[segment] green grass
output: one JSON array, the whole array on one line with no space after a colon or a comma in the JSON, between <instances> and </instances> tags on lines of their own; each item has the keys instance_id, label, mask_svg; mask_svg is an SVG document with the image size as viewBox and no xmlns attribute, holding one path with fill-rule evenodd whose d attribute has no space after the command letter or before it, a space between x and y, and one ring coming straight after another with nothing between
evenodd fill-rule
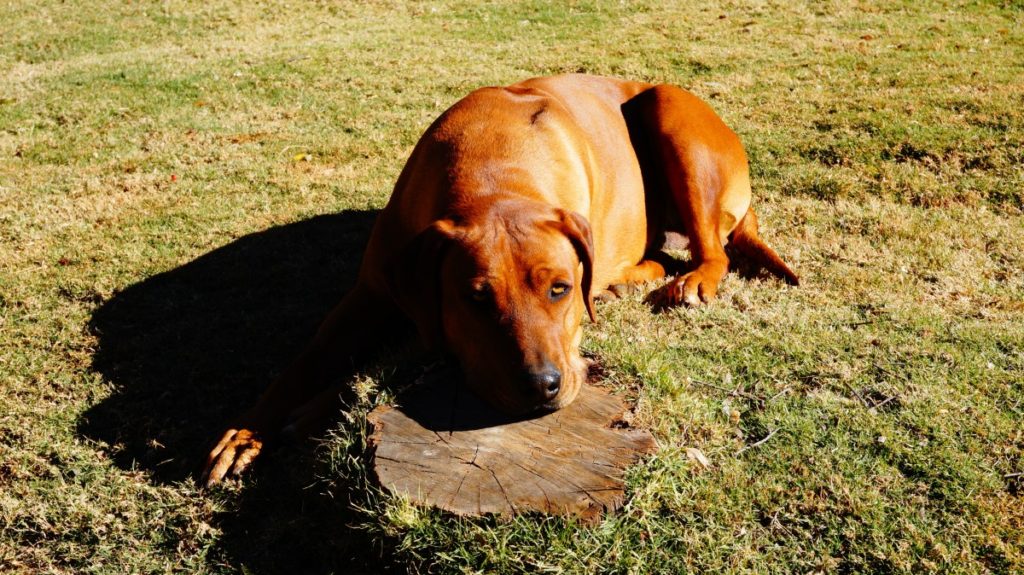
<instances>
[{"instance_id":1,"label":"green grass","mask_svg":"<svg viewBox=\"0 0 1024 575\"><path fill-rule=\"evenodd\" d=\"M38 2L0 5L0 558L0 573L448 572L1011 573L1024 571L1024 478L1024 401L1024 12L1019 2L809 3L805 4L616 2L246 3ZM364 414L430 360L402 349L359 376L367 397L322 444L275 450L242 485L202 493L189 476L220 423L242 410L309 336L321 315L350 283L369 227L419 134L437 114L474 87L575 70L676 83L706 97L748 147L763 235L802 275L801 288L728 275L718 300L707 308L653 315L638 295L599 307L600 324L586 326L585 349L602 359L610 384L637 402L634 421L653 430L661 452L630 470L626 508L592 528L557 518L459 519L386 497L367 483ZM701 448L713 464L706 471L685 457L687 447ZM764 445L737 452L777 429Z\"/></svg>"}]
</instances>

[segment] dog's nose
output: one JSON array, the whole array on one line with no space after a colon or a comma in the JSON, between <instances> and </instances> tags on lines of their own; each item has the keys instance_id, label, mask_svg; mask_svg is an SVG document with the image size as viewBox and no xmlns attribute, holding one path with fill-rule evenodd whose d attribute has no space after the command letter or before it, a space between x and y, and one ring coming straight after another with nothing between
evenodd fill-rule
<instances>
[{"instance_id":1,"label":"dog's nose","mask_svg":"<svg viewBox=\"0 0 1024 575\"><path fill-rule=\"evenodd\" d=\"M531 382L540 395L545 401L549 401L555 398L558 394L560 390L561 378L561 374L559 370L551 365L537 372L531 373Z\"/></svg>"}]
</instances>

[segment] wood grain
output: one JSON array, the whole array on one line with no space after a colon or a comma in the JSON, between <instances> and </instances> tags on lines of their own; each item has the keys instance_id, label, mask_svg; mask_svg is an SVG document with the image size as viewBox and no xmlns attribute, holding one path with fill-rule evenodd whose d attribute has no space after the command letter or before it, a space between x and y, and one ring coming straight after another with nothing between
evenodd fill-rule
<instances>
[{"instance_id":1,"label":"wood grain","mask_svg":"<svg viewBox=\"0 0 1024 575\"><path fill-rule=\"evenodd\" d=\"M655 442L647 431L628 429L622 419L626 409L621 400L596 387L586 384L575 402L562 410L527 419L513 419L496 412L459 385L451 371L429 379L399 398L399 405L379 407L368 418L375 429L369 441L374 451L373 466L380 484L393 493L401 494L418 504L435 506L460 515L508 514L530 512L577 516L591 522L623 505L623 475L628 465L655 450Z\"/></svg>"}]
</instances>

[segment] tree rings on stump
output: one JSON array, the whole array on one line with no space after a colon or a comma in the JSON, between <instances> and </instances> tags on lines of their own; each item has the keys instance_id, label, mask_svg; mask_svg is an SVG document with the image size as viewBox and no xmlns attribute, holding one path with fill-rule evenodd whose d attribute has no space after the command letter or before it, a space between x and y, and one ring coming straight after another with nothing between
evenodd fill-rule
<instances>
[{"instance_id":1,"label":"tree rings on stump","mask_svg":"<svg viewBox=\"0 0 1024 575\"><path fill-rule=\"evenodd\" d=\"M404 496L416 504L434 506L461 515L507 514L530 512L577 516L591 522L623 505L625 468L642 456L655 451L655 442L648 431L627 428L622 419L626 409L621 400L598 388L585 384L574 402L561 410L530 418L510 418L494 410L455 381L450 370L443 370L448 377L434 375L399 398L398 407L380 406L367 417L374 429L369 441L373 452L373 467L380 484L392 493Z\"/></svg>"}]
</instances>

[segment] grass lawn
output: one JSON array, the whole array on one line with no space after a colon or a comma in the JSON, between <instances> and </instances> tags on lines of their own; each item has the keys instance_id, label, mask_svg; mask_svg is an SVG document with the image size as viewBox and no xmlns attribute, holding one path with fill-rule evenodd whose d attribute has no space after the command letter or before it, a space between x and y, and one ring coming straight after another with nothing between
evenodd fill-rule
<instances>
[{"instance_id":1,"label":"grass lawn","mask_svg":"<svg viewBox=\"0 0 1024 575\"><path fill-rule=\"evenodd\" d=\"M43 0L0 4L0 573L373 573L385 570L422 572L667 573L1021 573L1024 568L1024 21L1021 2L731 2L273 2L96 2ZM367 234L416 138L441 111L475 87L570 70L680 84L708 100L747 145L763 235L802 276L800 288L730 274L710 307L653 315L637 295L598 307L599 324L587 324L583 348L603 363L609 385L636 403L634 421L655 433L661 452L629 471L626 508L593 527L551 517L461 520L381 495L367 482L364 414L432 362L413 347L396 349L356 378L364 398L325 441L275 450L240 484L201 492L191 475L220 424L241 411L286 363L352 281ZM692 446L708 455L709 469L686 457Z\"/></svg>"}]
</instances>

